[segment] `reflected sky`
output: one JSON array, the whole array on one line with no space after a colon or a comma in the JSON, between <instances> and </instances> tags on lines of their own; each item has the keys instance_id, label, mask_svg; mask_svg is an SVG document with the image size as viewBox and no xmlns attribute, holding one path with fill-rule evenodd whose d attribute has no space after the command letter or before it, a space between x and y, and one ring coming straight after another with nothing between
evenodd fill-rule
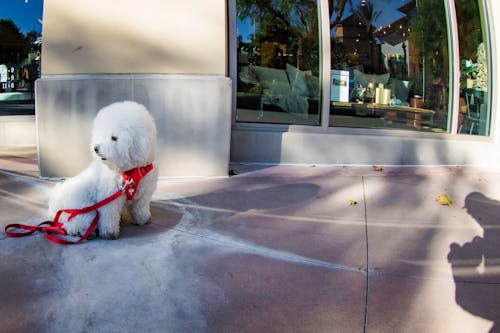
<instances>
[{"instance_id":1,"label":"reflected sky","mask_svg":"<svg viewBox=\"0 0 500 333\"><path fill-rule=\"evenodd\" d=\"M405 16L406 15L397 9L413 0L372 0L374 5L374 10L382 13L374 22L374 27L377 28L383 27ZM238 18L237 23L237 36L241 36L243 42L251 42L251 37L254 33L255 25L251 19L239 20ZM342 19L346 18L352 14L352 9L349 3L346 6ZM363 1L366 2L366 0L352 0L352 8L357 8Z\"/></svg>"},{"instance_id":2,"label":"reflected sky","mask_svg":"<svg viewBox=\"0 0 500 333\"><path fill-rule=\"evenodd\" d=\"M41 21L42 17L43 0L0 0L0 19L11 19L19 28L22 33L26 33L32 30L35 30L41 33L42 27Z\"/></svg>"}]
</instances>

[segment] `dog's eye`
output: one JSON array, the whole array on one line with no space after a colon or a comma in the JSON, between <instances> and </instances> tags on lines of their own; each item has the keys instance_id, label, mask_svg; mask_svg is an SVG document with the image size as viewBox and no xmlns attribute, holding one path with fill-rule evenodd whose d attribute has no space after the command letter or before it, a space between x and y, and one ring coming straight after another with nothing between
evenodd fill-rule
<instances>
[{"instance_id":1,"label":"dog's eye","mask_svg":"<svg viewBox=\"0 0 500 333\"><path fill-rule=\"evenodd\" d=\"M117 136L111 136L111 140L113 141L117 141L118 140Z\"/></svg>"}]
</instances>

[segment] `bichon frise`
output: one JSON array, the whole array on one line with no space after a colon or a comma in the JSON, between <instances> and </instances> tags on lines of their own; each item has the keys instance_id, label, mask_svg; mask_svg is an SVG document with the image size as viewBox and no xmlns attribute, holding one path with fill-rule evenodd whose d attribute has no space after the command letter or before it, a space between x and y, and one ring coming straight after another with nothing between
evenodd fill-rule
<instances>
[{"instance_id":1,"label":"bichon frise","mask_svg":"<svg viewBox=\"0 0 500 333\"><path fill-rule=\"evenodd\" d=\"M86 169L76 176L56 185L49 201L49 212L53 217L59 210L70 209L78 209L91 206L111 196L124 188L124 181L133 178L137 187L127 186L126 195L121 195L105 205L97 209L99 218L97 225L97 232L99 237L107 239L114 239L119 236L120 224L120 219L124 211L128 210L128 215L133 223L137 225L143 225L149 222L151 215L149 206L158 178L158 169L155 163L156 153L156 128L153 119L145 107L135 102L127 101L112 104L100 110L94 119L91 140L91 149L94 159ZM83 236L89 228L97 212L90 212L70 217L65 214L61 214L60 221L69 236Z\"/></svg>"}]
</instances>

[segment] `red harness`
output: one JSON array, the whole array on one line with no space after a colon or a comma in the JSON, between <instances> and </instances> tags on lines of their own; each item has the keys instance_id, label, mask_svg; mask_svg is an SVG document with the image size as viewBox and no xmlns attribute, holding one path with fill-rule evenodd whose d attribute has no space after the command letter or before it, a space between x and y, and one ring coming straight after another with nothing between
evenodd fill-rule
<instances>
[{"instance_id":1,"label":"red harness","mask_svg":"<svg viewBox=\"0 0 500 333\"><path fill-rule=\"evenodd\" d=\"M142 178L153 169L153 164L145 165L147 166L132 169L125 172L121 172L122 177L124 182L124 192L126 195L128 200L132 200L136 192L138 186Z\"/></svg>"},{"instance_id":2,"label":"red harness","mask_svg":"<svg viewBox=\"0 0 500 333\"><path fill-rule=\"evenodd\" d=\"M136 168L121 173L123 184L114 194L90 206L79 209L63 209L58 211L55 216L53 221L45 221L35 226L20 224L10 224L5 227L5 234L9 237L21 237L28 236L39 230L45 233L45 237L49 240L56 243L66 245L80 243L87 239L90 234L95 230L99 219L99 213L97 209L111 202L119 197L123 194L126 194L127 200L132 200L137 190L139 184L143 177L153 169L153 164L149 164L144 167ZM87 213L95 211L95 215L88 229L80 239L73 241L58 237L55 235L66 236L68 232L63 228L63 224L59 222L60 216L64 213L69 215L68 221L78 215ZM19 229L28 230L25 232L13 232L8 230L10 229Z\"/></svg>"}]
</instances>

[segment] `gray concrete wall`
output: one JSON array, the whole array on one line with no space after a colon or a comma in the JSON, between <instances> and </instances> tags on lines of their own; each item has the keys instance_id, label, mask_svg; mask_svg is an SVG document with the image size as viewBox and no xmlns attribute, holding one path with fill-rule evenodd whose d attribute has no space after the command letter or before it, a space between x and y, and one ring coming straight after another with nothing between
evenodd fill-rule
<instances>
[{"instance_id":1,"label":"gray concrete wall","mask_svg":"<svg viewBox=\"0 0 500 333\"><path fill-rule=\"evenodd\" d=\"M56 75L44 76L36 82L36 102L40 173L42 177L62 177L75 175L90 162L91 156L89 148L91 127L93 118L100 108L117 101L132 100L145 105L150 111L155 119L158 131L158 165L160 169L160 176L166 177L215 176L226 176L228 172L231 120L231 81L227 77L215 75L186 75L168 74L150 75L144 74L106 75Z\"/></svg>"},{"instance_id":2,"label":"gray concrete wall","mask_svg":"<svg viewBox=\"0 0 500 333\"><path fill-rule=\"evenodd\" d=\"M499 157L497 144L492 140L467 136L437 135L424 135L420 133L408 131L397 133L389 131L373 130L371 136L367 130L360 131L356 134L354 129L336 133L322 131L318 128L316 132L266 130L242 126L232 127L231 161L247 163L297 164L320 165L467 165L497 166Z\"/></svg>"}]
</instances>

